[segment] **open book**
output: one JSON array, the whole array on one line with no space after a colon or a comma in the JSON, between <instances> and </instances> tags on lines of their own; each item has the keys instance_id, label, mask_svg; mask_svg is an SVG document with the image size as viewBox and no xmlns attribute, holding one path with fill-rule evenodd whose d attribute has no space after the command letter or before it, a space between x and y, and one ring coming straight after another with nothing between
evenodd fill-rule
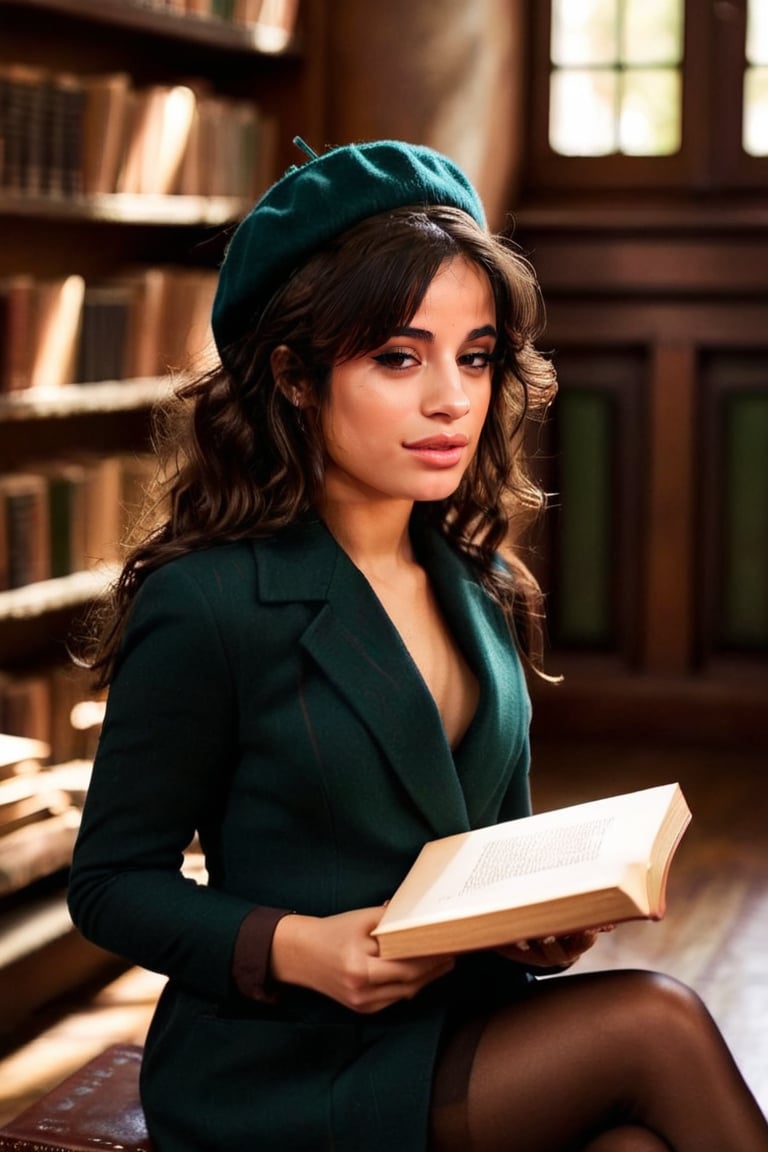
<instances>
[{"instance_id":1,"label":"open book","mask_svg":"<svg viewBox=\"0 0 768 1152\"><path fill-rule=\"evenodd\" d=\"M577 805L427 842L387 907L374 933L383 958L435 955L500 946L522 940L561 935L631 919L660 919L665 913L667 877L671 860L692 815L678 784L670 784Z\"/></svg>"}]
</instances>

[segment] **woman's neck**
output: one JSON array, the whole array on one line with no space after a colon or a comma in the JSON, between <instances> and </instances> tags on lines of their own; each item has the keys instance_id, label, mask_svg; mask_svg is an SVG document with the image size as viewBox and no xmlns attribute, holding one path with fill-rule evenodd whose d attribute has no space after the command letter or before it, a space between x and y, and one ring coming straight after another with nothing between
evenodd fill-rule
<instances>
[{"instance_id":1,"label":"woman's neck","mask_svg":"<svg viewBox=\"0 0 768 1152\"><path fill-rule=\"evenodd\" d=\"M390 501L379 504L326 501L321 510L321 515L331 533L356 566L369 577L389 577L396 571L413 566L413 553L409 532L409 525L413 504L405 501L401 502Z\"/></svg>"}]
</instances>

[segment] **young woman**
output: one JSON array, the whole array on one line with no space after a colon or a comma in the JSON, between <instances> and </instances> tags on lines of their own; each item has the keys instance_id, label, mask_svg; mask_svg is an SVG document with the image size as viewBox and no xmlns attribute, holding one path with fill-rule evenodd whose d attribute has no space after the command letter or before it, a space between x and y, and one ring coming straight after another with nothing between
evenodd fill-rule
<instances>
[{"instance_id":1,"label":"young woman","mask_svg":"<svg viewBox=\"0 0 768 1152\"><path fill-rule=\"evenodd\" d=\"M334 149L285 174L234 233L222 267L212 321L221 363L204 378L179 391L180 418L166 431L167 512L158 529L129 554L90 661L111 691L71 877L70 906L76 925L98 944L169 977L146 1041L141 1091L156 1152L243 1152L247 1149L352 1152L484 1150L626 1152L767 1152L768 1129L705 1009L689 991L652 973L620 972L536 981L535 972L570 962L594 942L594 935L514 943L502 951L404 961L381 960L371 930L424 841L528 813L529 707L522 662L537 658L537 589L509 543L542 503L523 459L523 422L554 396L552 369L532 346L542 321L537 286L529 265L487 230L477 194L453 162L426 148L386 141ZM198 835L210 879L200 886L180 873L184 848Z\"/></svg>"}]
</instances>

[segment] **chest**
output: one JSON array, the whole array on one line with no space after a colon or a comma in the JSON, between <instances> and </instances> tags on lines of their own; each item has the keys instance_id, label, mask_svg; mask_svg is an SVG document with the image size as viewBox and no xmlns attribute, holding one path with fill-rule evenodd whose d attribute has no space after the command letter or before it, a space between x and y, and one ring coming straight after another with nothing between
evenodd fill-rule
<instances>
[{"instance_id":1,"label":"chest","mask_svg":"<svg viewBox=\"0 0 768 1152\"><path fill-rule=\"evenodd\" d=\"M480 690L478 681L449 628L425 574L419 570L410 578L408 589L394 589L384 584L372 582L372 586L432 697L440 715L449 745L455 747L464 735L478 707Z\"/></svg>"}]
</instances>

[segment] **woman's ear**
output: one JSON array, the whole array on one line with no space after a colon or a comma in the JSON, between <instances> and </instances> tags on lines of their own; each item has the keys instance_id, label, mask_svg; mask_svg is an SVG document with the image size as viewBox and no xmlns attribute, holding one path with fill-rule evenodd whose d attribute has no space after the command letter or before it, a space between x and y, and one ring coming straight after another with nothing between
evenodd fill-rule
<instances>
[{"instance_id":1,"label":"woman's ear","mask_svg":"<svg viewBox=\"0 0 768 1152\"><path fill-rule=\"evenodd\" d=\"M286 345L280 345L273 350L270 357L270 364L276 386L282 394L294 407L301 408L306 407L310 399L308 392L308 384L303 363L296 353Z\"/></svg>"}]
</instances>

